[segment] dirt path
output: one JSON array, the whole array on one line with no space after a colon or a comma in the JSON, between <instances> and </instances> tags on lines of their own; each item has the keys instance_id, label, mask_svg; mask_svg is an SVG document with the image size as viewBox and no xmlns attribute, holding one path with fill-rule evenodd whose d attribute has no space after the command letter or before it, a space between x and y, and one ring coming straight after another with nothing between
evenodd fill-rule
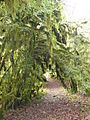
<instances>
[{"instance_id":1,"label":"dirt path","mask_svg":"<svg viewBox=\"0 0 90 120\"><path fill-rule=\"evenodd\" d=\"M45 85L46 91L47 89L47 94L43 97L42 98L40 101L31 105L26 105L28 104L20 106L17 110L9 110L5 116L4 120L90 120L90 117L87 112L84 106L81 105L80 100L78 103L76 100L76 102L69 99L66 95L66 91L61 87L60 86L60 82L58 81L54 81L56 80L49 79L48 83Z\"/></svg>"}]
</instances>

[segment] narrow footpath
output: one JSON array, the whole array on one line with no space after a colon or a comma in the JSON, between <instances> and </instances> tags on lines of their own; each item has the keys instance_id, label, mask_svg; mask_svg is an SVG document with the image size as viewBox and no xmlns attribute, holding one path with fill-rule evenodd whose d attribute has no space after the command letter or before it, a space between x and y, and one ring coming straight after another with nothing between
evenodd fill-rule
<instances>
[{"instance_id":1,"label":"narrow footpath","mask_svg":"<svg viewBox=\"0 0 90 120\"><path fill-rule=\"evenodd\" d=\"M88 98L78 94L79 95L71 95L71 96L67 94L68 92L61 86L60 81L54 80L50 78L46 85L45 84L45 88L47 92L47 94L42 97L41 100L35 103L33 103L30 105L26 104L22 105L18 108L15 110L9 110L4 117L4 120L90 120L90 116L89 114L90 110L90 106L89 102L90 102Z\"/></svg>"}]
</instances>

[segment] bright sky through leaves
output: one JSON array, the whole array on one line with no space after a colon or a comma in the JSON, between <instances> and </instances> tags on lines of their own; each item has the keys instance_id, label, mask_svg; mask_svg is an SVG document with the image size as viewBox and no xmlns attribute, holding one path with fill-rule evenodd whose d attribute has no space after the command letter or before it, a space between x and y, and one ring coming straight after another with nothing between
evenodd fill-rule
<instances>
[{"instance_id":1,"label":"bright sky through leaves","mask_svg":"<svg viewBox=\"0 0 90 120\"><path fill-rule=\"evenodd\" d=\"M63 0L63 2L65 5L64 9L65 9L66 16L67 20L72 21L76 21L85 19L89 19L90 21L90 0Z\"/></svg>"}]
</instances>

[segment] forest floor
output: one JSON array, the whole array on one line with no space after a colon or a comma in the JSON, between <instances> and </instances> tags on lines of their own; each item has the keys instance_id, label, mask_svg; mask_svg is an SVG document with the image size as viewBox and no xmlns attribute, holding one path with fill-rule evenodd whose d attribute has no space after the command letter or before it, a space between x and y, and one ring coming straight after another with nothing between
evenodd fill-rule
<instances>
[{"instance_id":1,"label":"forest floor","mask_svg":"<svg viewBox=\"0 0 90 120\"><path fill-rule=\"evenodd\" d=\"M51 79L49 79L49 80L45 85L45 87L47 94L44 95L41 99L37 101L33 101L32 104L23 104L20 106L15 110L11 110L7 111L4 117L4 120L90 120L90 98L86 97L83 95L79 93L75 94L71 94L66 91L61 85L60 81Z\"/></svg>"}]
</instances>

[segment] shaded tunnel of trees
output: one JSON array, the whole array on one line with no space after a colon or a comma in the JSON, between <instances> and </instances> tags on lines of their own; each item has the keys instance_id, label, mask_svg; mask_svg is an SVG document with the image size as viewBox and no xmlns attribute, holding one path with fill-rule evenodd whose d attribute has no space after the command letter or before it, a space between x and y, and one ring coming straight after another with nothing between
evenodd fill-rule
<instances>
[{"instance_id":1,"label":"shaded tunnel of trees","mask_svg":"<svg viewBox=\"0 0 90 120\"><path fill-rule=\"evenodd\" d=\"M87 60L88 58L88 54L89 42L87 38L85 38L83 34L79 34L78 31L79 26L75 23L66 22L63 16L63 10L61 1L49 0L34 0L32 3L32 0L12 0L8 1L6 0L2 0L0 3L0 100L2 105L0 109L3 110L10 108L10 107L15 108L19 104L24 101L28 102L35 96L39 94L39 90L43 85L45 81L43 75L47 70L51 71L51 76L52 76L60 80L62 84L66 89L70 89L73 93L77 93L79 87L79 89L86 94L90 95L90 88L89 84L90 78L90 64Z\"/></svg>"}]
</instances>

